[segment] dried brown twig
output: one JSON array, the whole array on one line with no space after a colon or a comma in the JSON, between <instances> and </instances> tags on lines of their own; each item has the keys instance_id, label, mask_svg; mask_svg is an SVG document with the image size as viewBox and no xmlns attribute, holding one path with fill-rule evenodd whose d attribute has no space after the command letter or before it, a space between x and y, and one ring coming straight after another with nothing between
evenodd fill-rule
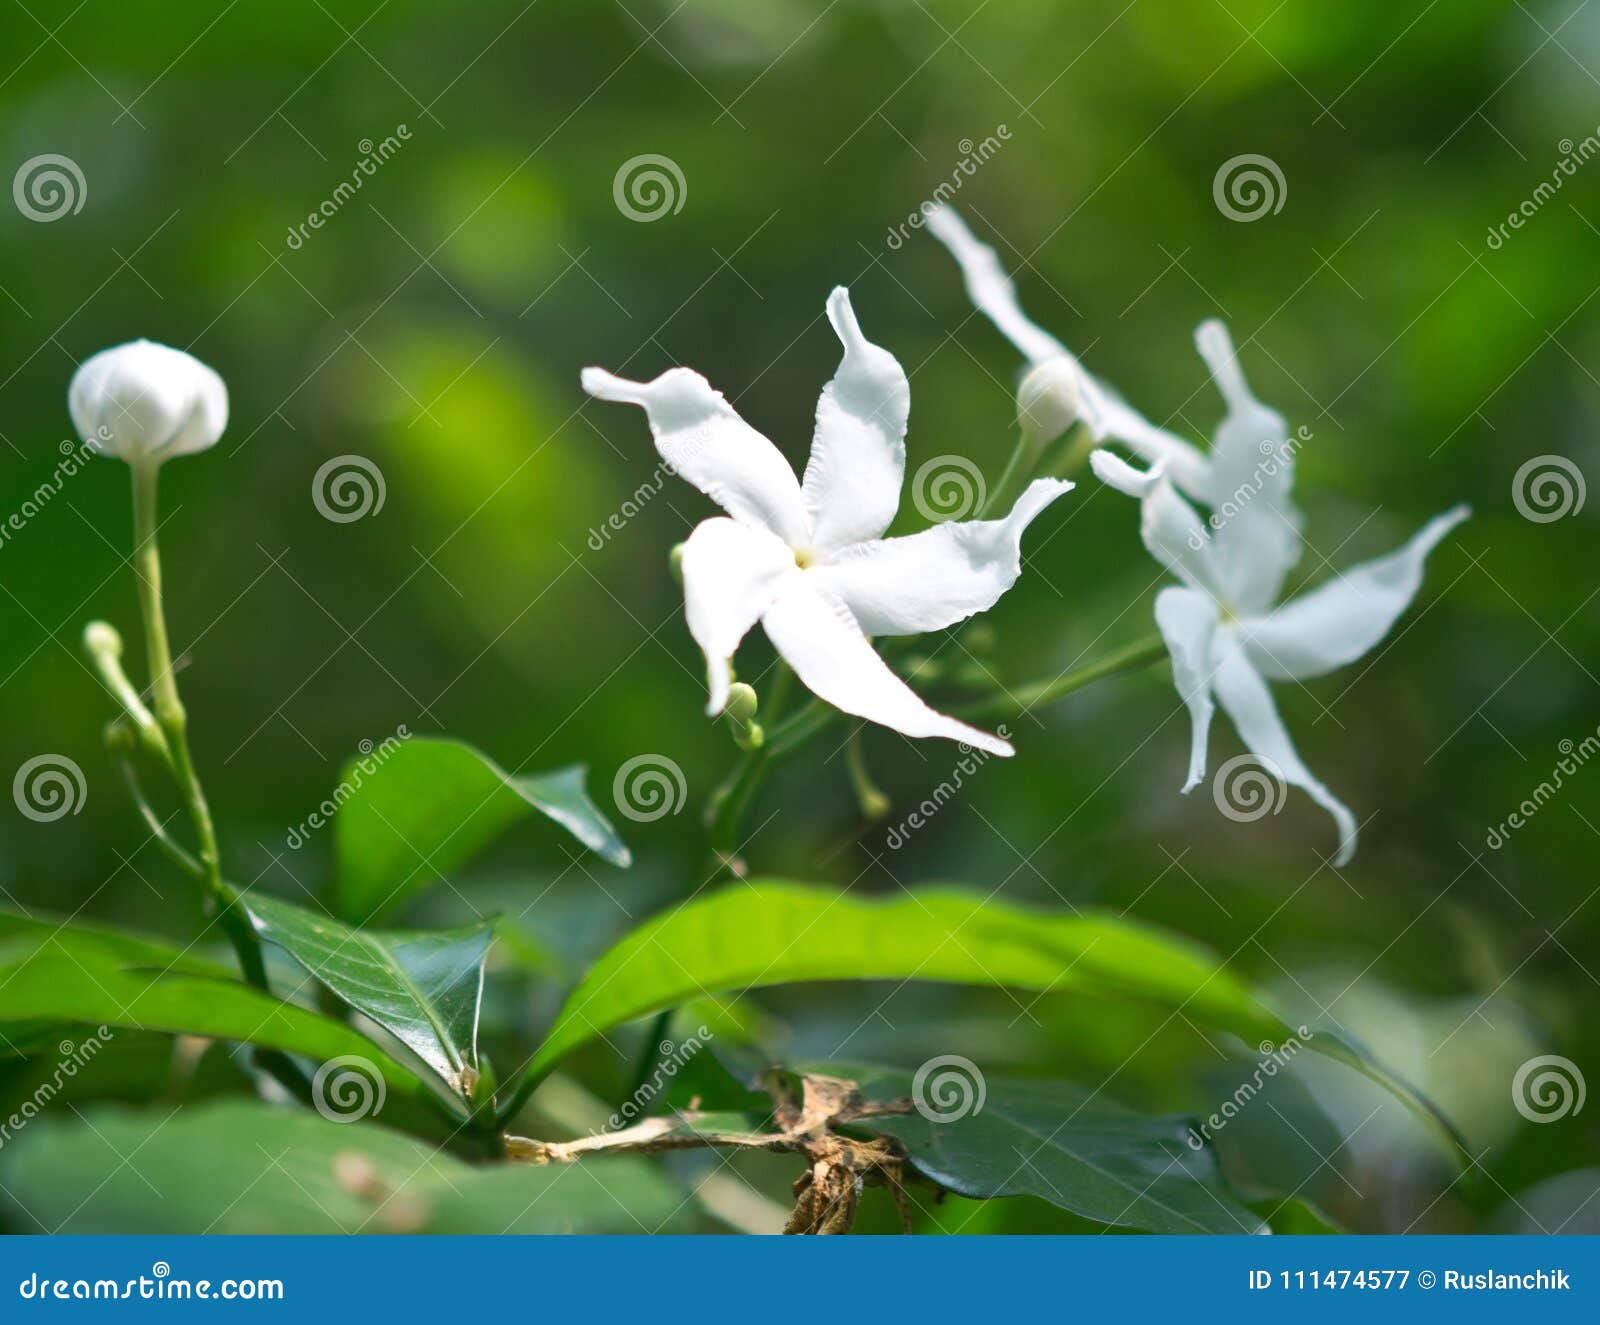
<instances>
[{"instance_id":1,"label":"dried brown twig","mask_svg":"<svg viewBox=\"0 0 1600 1325\"><path fill-rule=\"evenodd\" d=\"M904 1194L905 1153L893 1138L858 1140L835 1130L859 1119L910 1112L910 1100L877 1103L863 1099L855 1081L801 1073L798 1092L790 1075L774 1070L763 1075L761 1086L773 1099L776 1131L762 1132L717 1127L719 1116L694 1107L669 1116L648 1119L624 1129L563 1142L548 1142L507 1135L504 1148L508 1160L535 1164L570 1163L598 1154L645 1153L694 1148L719 1148L804 1154L810 1163L792 1187L797 1203L784 1232L830 1234L848 1232L853 1224L861 1192L866 1185L887 1186L906 1232L912 1231Z\"/></svg>"}]
</instances>

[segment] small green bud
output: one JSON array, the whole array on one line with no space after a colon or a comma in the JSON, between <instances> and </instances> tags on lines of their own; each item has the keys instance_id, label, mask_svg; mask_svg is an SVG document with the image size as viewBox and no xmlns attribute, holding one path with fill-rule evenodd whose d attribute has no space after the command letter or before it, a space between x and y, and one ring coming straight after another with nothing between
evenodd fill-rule
<instances>
[{"instance_id":1,"label":"small green bud","mask_svg":"<svg viewBox=\"0 0 1600 1325\"><path fill-rule=\"evenodd\" d=\"M683 581L683 575L682 564L684 552L684 543L679 543L673 546L669 554L669 569L675 581L682 587Z\"/></svg>"},{"instance_id":2,"label":"small green bud","mask_svg":"<svg viewBox=\"0 0 1600 1325\"><path fill-rule=\"evenodd\" d=\"M729 689L725 711L732 721L743 724L753 719L757 711L759 702L757 693L748 683L734 682Z\"/></svg>"},{"instance_id":3,"label":"small green bud","mask_svg":"<svg viewBox=\"0 0 1600 1325\"><path fill-rule=\"evenodd\" d=\"M754 720L759 704L757 692L748 683L734 682L730 687L724 713L730 724L736 744L747 750L759 749L764 742L764 729Z\"/></svg>"}]
</instances>

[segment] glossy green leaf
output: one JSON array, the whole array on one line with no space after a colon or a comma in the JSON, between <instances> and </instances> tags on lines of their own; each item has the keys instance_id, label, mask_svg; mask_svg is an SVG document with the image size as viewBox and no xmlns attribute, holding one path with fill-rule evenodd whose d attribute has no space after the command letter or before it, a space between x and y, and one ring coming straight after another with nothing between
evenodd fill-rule
<instances>
[{"instance_id":1,"label":"glossy green leaf","mask_svg":"<svg viewBox=\"0 0 1600 1325\"><path fill-rule=\"evenodd\" d=\"M450 1233L637 1233L676 1230L683 1223L684 1192L648 1161L618 1158L591 1165L474 1168L422 1142L367 1121L335 1125L312 1112L235 1100L197 1107L138 1111L109 1107L41 1117L0 1153L0 1182L9 1193L8 1223L18 1232L201 1234Z\"/></svg>"},{"instance_id":2,"label":"glossy green leaf","mask_svg":"<svg viewBox=\"0 0 1600 1325\"><path fill-rule=\"evenodd\" d=\"M816 980L909 979L1141 998L1178 1010L1199 1023L1232 1031L1252 1042L1289 1033L1212 955L1180 938L1106 913L1057 914L1023 908L952 888L925 888L882 898L861 897L827 888L764 881L738 884L663 913L639 926L601 956L568 999L529 1070L536 1080L574 1049L614 1026L681 1003L704 993Z\"/></svg>"},{"instance_id":3,"label":"glossy green leaf","mask_svg":"<svg viewBox=\"0 0 1600 1325\"><path fill-rule=\"evenodd\" d=\"M385 931L357 929L280 899L254 895L245 902L262 937L280 947L337 996L400 1039L456 1095L466 1098L477 1075L477 1028L485 962L494 921L439 931Z\"/></svg>"},{"instance_id":4,"label":"glossy green leaf","mask_svg":"<svg viewBox=\"0 0 1600 1325\"><path fill-rule=\"evenodd\" d=\"M602 955L568 998L508 1107L513 1109L563 1057L612 1027L706 994L794 982L861 979L933 981L1145 1001L1202 1026L1232 1033L1250 1045L1284 1043L1297 1033L1271 1012L1208 950L1176 935L1102 910L1065 914L1022 907L956 888L928 887L877 898L785 882L739 883L668 911L640 925ZM1336 1034L1317 1032L1306 1043L1378 1081L1442 1133L1460 1158L1468 1152L1448 1122L1426 1099Z\"/></svg>"},{"instance_id":5,"label":"glossy green leaf","mask_svg":"<svg viewBox=\"0 0 1600 1325\"><path fill-rule=\"evenodd\" d=\"M1096 1223L1160 1233L1258 1233L1263 1221L1240 1203L1223 1182L1211 1147L1190 1145L1190 1118L1145 1117L1123 1112L1104 1097L1071 1083L985 1077L964 1064L948 1068L942 1087L937 1076L930 1077L920 1094L929 1110L860 1119L849 1127L896 1138L904 1145L914 1167L942 1187L976 1199L1030 1194ZM913 1074L889 1069L833 1065L817 1070L856 1081L866 1099L884 1102L914 1097Z\"/></svg>"},{"instance_id":6,"label":"glossy green leaf","mask_svg":"<svg viewBox=\"0 0 1600 1325\"><path fill-rule=\"evenodd\" d=\"M232 1040L305 1056L319 1062L350 1056L366 1059L384 1078L387 1089L416 1097L429 1094L421 1082L359 1033L328 1018L255 989L203 961L153 939L69 923L17 925L9 915L3 927L11 932L0 952L0 1027L41 1021L162 1031Z\"/></svg>"},{"instance_id":7,"label":"glossy green leaf","mask_svg":"<svg viewBox=\"0 0 1600 1325\"><path fill-rule=\"evenodd\" d=\"M340 788L349 788L335 818L337 869L335 896L339 914L352 922L369 922L393 911L408 895L449 875L516 822L538 811L615 865L630 864L630 852L585 791L585 768L579 764L533 775L511 775L474 747L452 740L414 738L401 743L381 759L376 752L347 764Z\"/></svg>"}]
</instances>

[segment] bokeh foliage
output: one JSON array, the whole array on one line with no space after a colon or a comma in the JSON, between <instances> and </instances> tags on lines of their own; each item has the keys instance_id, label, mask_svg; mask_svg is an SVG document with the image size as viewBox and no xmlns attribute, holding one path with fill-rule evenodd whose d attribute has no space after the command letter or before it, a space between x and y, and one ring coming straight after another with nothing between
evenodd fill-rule
<instances>
[{"instance_id":1,"label":"bokeh foliage","mask_svg":"<svg viewBox=\"0 0 1600 1325\"><path fill-rule=\"evenodd\" d=\"M461 891L512 916L569 962L705 879L699 805L733 754L725 733L703 719L701 674L665 556L709 505L671 482L616 533L595 537L656 464L638 416L584 403L576 374L591 362L643 377L677 362L699 367L799 463L836 347L820 314L829 287L848 283L864 324L912 373L911 463L962 453L995 475L1010 443L1016 356L967 304L952 262L927 236L887 237L1000 124L1010 136L957 199L1015 270L1028 307L1155 418L1201 437L1219 414L1189 336L1204 316L1228 318L1257 391L1314 434L1299 460L1309 579L1394 545L1430 514L1467 499L1478 515L1434 557L1420 604L1373 659L1278 698L1309 764L1364 820L1362 852L1342 877L1322 865L1330 829L1302 796L1252 826L1223 820L1205 788L1179 799L1187 730L1164 668L1099 686L1017 726L1018 759L993 763L901 851L861 823L834 743L808 751L759 806L747 854L763 871L881 891L937 877L1068 908L1096 901L1195 935L1306 1014L1325 1010L1367 1037L1459 1117L1489 1176L1435 1201L1439 1176L1416 1133L1323 1073L1347 1147L1298 1099L1249 1118L1318 1199L1360 1229L1554 1227L1600 1180L1597 1111L1534 1127L1512 1110L1510 1076L1533 1053L1558 1052L1598 1075L1600 769L1586 770L1499 851L1484 839L1600 721L1594 504L1560 522L1530 523L1512 505L1512 475L1541 453L1596 465L1600 166L1588 164L1499 248L1486 238L1595 126L1600 17L1569 1L1418 6L1159 0L973 6L936 0L426 5L91 3L71 13L2 12L4 166L52 151L77 161L89 186L82 211L45 225L0 207L0 513L17 510L57 464L70 371L93 350L142 334L193 350L228 379L233 421L221 447L165 472L168 596L192 727L234 878L295 896L326 895L331 839L285 846L357 745L407 727L471 740L511 770L587 761L603 802L616 768L644 751L674 759L691 789L682 814L624 827L639 863L622 874L542 826L525 825ZM77 631L93 615L135 631L125 474L96 464L0 546L0 775L49 750L86 770L87 805L58 824L0 814L0 887L11 900L190 935L198 909L143 836L98 745L109 707L77 653ZM909 1062L952 1049L1005 1069L1075 1075L1134 1107L1213 1109L1233 1066L1190 1029L1117 1008L908 987L870 996L806 989L761 1000L797 1051ZM992 615L995 668L1016 681L1085 661L1146 632L1156 569L1136 543L1132 506L1088 480L1029 535L1029 573ZM955 747L868 731L865 752L900 816L952 773ZM323 520L309 495L317 467L345 452L371 457L387 480L383 511L350 525ZM646 151L671 156L688 182L682 210L645 225L621 215L611 193L618 166ZM1245 225L1212 202L1214 172L1241 152L1271 156L1288 181L1283 210ZM411 138L323 228L291 248L286 235L399 124ZM489 1033L529 1037L554 995L519 987L491 1000ZM627 1080L630 1064L599 1051L589 1068L602 1095ZM469 920L448 891L422 908L430 922ZM768 654L754 639L743 672L758 677ZM1215 761L1239 748L1219 727Z\"/></svg>"}]
</instances>

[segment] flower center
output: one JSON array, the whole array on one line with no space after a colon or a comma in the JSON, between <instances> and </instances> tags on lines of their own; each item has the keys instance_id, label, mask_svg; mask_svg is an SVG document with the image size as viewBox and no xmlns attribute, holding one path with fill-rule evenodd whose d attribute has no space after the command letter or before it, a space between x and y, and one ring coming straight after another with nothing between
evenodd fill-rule
<instances>
[{"instance_id":1,"label":"flower center","mask_svg":"<svg viewBox=\"0 0 1600 1325\"><path fill-rule=\"evenodd\" d=\"M816 564L816 557L811 547L798 547L793 549L794 563L801 569L806 569Z\"/></svg>"}]
</instances>

